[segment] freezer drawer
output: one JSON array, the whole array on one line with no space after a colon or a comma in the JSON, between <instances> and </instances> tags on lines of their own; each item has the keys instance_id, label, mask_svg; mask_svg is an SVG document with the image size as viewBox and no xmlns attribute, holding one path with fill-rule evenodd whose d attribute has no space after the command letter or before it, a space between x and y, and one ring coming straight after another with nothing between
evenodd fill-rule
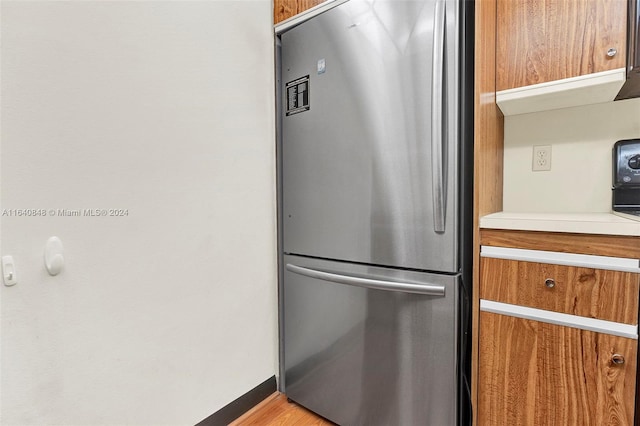
<instances>
[{"instance_id":1,"label":"freezer drawer","mask_svg":"<svg viewBox=\"0 0 640 426\"><path fill-rule=\"evenodd\" d=\"M455 23L457 2L379 0L375 1L351 0L286 32L281 36L282 148L282 204L283 248L285 253L412 269L449 272L458 272L459 168L457 62L456 41L459 35ZM445 29L444 13L436 14L436 4L447 8L446 38L446 54L434 48L438 28ZM446 69L446 77L435 75Z\"/></svg>"},{"instance_id":2,"label":"freezer drawer","mask_svg":"<svg viewBox=\"0 0 640 426\"><path fill-rule=\"evenodd\" d=\"M288 397L340 425L455 425L457 401L457 325L458 277L389 269L284 255L284 340L285 391Z\"/></svg>"}]
</instances>

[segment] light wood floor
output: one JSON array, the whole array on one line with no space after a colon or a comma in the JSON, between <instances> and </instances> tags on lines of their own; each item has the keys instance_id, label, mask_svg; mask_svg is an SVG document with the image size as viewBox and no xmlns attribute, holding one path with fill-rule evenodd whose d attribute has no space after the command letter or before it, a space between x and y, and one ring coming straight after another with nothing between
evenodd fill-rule
<instances>
[{"instance_id":1,"label":"light wood floor","mask_svg":"<svg viewBox=\"0 0 640 426\"><path fill-rule=\"evenodd\" d=\"M333 426L333 423L294 403L288 402L285 395L279 392L275 392L253 408L229 425L230 426L267 425L290 426Z\"/></svg>"}]
</instances>

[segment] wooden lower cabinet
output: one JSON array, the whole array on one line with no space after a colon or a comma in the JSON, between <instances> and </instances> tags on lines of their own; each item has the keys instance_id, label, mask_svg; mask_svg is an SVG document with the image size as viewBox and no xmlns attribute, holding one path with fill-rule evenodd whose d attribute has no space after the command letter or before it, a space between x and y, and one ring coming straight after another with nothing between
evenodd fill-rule
<instances>
[{"instance_id":1,"label":"wooden lower cabinet","mask_svg":"<svg viewBox=\"0 0 640 426\"><path fill-rule=\"evenodd\" d=\"M477 339L475 411L478 426L526 425L537 426L588 426L633 425L635 420L638 350L637 332L640 285L640 240L636 237L498 230L481 230L480 261L475 335Z\"/></svg>"},{"instance_id":2,"label":"wooden lower cabinet","mask_svg":"<svg viewBox=\"0 0 640 426\"><path fill-rule=\"evenodd\" d=\"M506 425L559 426L573 425L578 426L633 425L634 417L637 353L637 340L493 313L480 312L478 407L478 426Z\"/></svg>"}]
</instances>

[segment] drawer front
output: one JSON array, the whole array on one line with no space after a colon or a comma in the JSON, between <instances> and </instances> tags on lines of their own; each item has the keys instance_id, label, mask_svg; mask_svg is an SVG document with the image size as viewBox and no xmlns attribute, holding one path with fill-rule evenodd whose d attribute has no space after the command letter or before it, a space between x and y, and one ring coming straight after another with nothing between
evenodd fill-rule
<instances>
[{"instance_id":1,"label":"drawer front","mask_svg":"<svg viewBox=\"0 0 640 426\"><path fill-rule=\"evenodd\" d=\"M480 316L480 328L478 412L478 425L559 425L576 426L633 425L637 346L636 340L502 315L482 312Z\"/></svg>"},{"instance_id":2,"label":"drawer front","mask_svg":"<svg viewBox=\"0 0 640 426\"><path fill-rule=\"evenodd\" d=\"M480 298L484 299L580 316L630 324L638 324L638 298L640 282L640 274L634 273L600 269L501 259L485 257L481 260Z\"/></svg>"}]
</instances>

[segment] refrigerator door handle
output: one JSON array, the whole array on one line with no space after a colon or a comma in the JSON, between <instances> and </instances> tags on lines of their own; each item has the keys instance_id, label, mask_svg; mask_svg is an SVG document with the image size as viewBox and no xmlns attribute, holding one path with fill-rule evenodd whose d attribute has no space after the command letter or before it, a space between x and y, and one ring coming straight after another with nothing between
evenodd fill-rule
<instances>
[{"instance_id":1,"label":"refrigerator door handle","mask_svg":"<svg viewBox=\"0 0 640 426\"><path fill-rule=\"evenodd\" d=\"M432 184L434 219L434 232L439 233L445 233L445 197L443 147L444 143L444 127L443 119L446 109L446 92L444 76L444 63L446 16L446 3L441 0L436 0L435 4L432 69L432 86L431 125L432 133L431 137L432 171Z\"/></svg>"},{"instance_id":2,"label":"refrigerator door handle","mask_svg":"<svg viewBox=\"0 0 640 426\"><path fill-rule=\"evenodd\" d=\"M355 277L335 273L316 270L291 264L286 264L286 269L291 272L301 275L325 281L371 289L409 293L436 296L445 296L445 286L426 284L419 284Z\"/></svg>"}]
</instances>

